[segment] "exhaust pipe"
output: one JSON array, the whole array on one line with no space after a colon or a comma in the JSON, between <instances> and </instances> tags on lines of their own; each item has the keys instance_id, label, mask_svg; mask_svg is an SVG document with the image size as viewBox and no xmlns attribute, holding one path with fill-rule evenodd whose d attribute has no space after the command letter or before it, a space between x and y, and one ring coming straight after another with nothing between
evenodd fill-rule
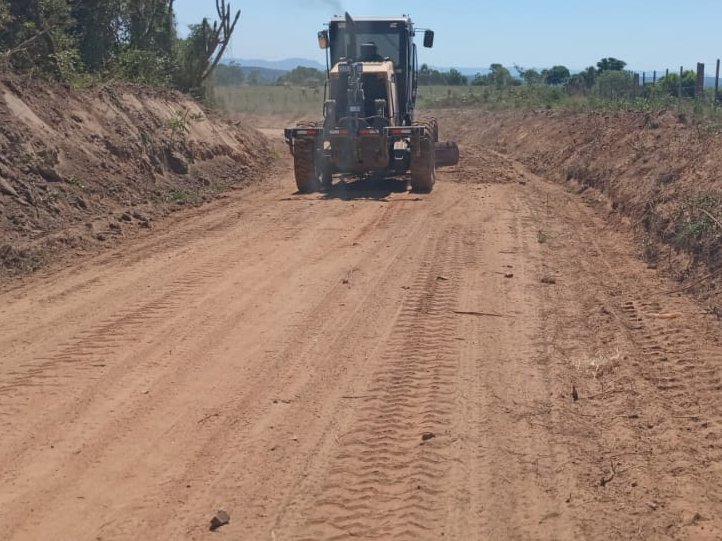
<instances>
[{"instance_id":1,"label":"exhaust pipe","mask_svg":"<svg viewBox=\"0 0 722 541\"><path fill-rule=\"evenodd\" d=\"M452 141L448 141L444 142L439 142L435 143L435 163L436 167L453 166L458 164L460 156L459 153L459 149L457 143Z\"/></svg>"}]
</instances>

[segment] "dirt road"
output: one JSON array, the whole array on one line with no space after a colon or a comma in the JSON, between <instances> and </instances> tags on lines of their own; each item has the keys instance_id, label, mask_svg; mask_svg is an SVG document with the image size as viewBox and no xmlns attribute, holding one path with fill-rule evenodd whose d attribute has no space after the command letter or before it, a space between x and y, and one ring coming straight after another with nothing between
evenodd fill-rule
<instances>
[{"instance_id":1,"label":"dirt road","mask_svg":"<svg viewBox=\"0 0 722 541\"><path fill-rule=\"evenodd\" d=\"M628 237L610 228L589 202L531 174L469 138L461 167L442 174L433 195L403 193L395 183L341 186L324 196L296 196L288 172L261 188L238 193L165 223L153 236L0 293L0 539L400 539L719 539L722 535L722 353L719 322L638 260ZM211 535L208 522L219 508L230 513L231 523Z\"/></svg>"}]
</instances>

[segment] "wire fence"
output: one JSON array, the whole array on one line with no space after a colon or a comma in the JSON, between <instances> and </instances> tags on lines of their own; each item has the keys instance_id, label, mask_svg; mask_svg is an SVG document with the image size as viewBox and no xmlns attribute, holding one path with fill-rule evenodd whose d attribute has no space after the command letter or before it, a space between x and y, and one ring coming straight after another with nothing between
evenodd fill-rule
<instances>
[{"instance_id":1,"label":"wire fence","mask_svg":"<svg viewBox=\"0 0 722 541\"><path fill-rule=\"evenodd\" d=\"M665 91L676 90L677 98L711 98L717 102L721 101L720 90L720 59L717 59L714 73L708 73L704 63L697 63L695 70L681 66L679 71L667 69L663 71L641 72L631 72L634 82L634 87L640 89L640 95L649 94L662 85Z\"/></svg>"}]
</instances>

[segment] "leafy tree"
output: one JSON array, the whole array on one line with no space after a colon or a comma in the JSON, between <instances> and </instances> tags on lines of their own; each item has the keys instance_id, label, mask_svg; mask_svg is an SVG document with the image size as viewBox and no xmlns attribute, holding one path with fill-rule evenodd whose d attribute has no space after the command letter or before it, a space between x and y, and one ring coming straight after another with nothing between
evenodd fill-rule
<instances>
[{"instance_id":1,"label":"leafy tree","mask_svg":"<svg viewBox=\"0 0 722 541\"><path fill-rule=\"evenodd\" d=\"M667 93L672 96L678 96L680 77L678 73L672 73L661 78L657 83L663 92ZM682 76L682 97L694 97L696 90L696 72L693 70L686 70Z\"/></svg>"},{"instance_id":2,"label":"leafy tree","mask_svg":"<svg viewBox=\"0 0 722 541\"><path fill-rule=\"evenodd\" d=\"M508 86L513 78L510 73L509 70L502 65L497 63L495 63L490 65L490 69L489 78L492 84L498 87L498 88Z\"/></svg>"},{"instance_id":3,"label":"leafy tree","mask_svg":"<svg viewBox=\"0 0 722 541\"><path fill-rule=\"evenodd\" d=\"M249 75L248 78L248 84L252 86L256 86L260 84L261 80L261 78L260 74L258 70L252 70Z\"/></svg>"},{"instance_id":4,"label":"leafy tree","mask_svg":"<svg viewBox=\"0 0 722 541\"><path fill-rule=\"evenodd\" d=\"M479 74L473 79L471 84L475 86L495 86L499 89L520 84L518 80L513 77L507 68L500 64L496 63L490 65L488 74L484 75Z\"/></svg>"},{"instance_id":5,"label":"leafy tree","mask_svg":"<svg viewBox=\"0 0 722 541\"><path fill-rule=\"evenodd\" d=\"M49 73L61 78L71 69L78 69L80 63L74 45L74 40L69 32L72 22L69 6L66 0L9 0L4 2L3 16L5 28L0 36L0 49L8 50L9 62L15 69L26 70L34 69L39 73Z\"/></svg>"},{"instance_id":6,"label":"leafy tree","mask_svg":"<svg viewBox=\"0 0 722 541\"><path fill-rule=\"evenodd\" d=\"M601 96L607 98L620 98L633 96L636 90L633 77L630 73L617 70L607 70L599 74L596 79L595 86L595 91Z\"/></svg>"},{"instance_id":7,"label":"leafy tree","mask_svg":"<svg viewBox=\"0 0 722 541\"><path fill-rule=\"evenodd\" d=\"M71 10L75 23L73 31L77 38L79 51L84 63L91 72L95 72L104 68L109 60L115 56L121 51L128 13L126 0L71 0Z\"/></svg>"},{"instance_id":8,"label":"leafy tree","mask_svg":"<svg viewBox=\"0 0 722 541\"><path fill-rule=\"evenodd\" d=\"M241 67L235 64L226 65L224 64L219 64L213 74L213 85L222 86L238 86L244 83L245 75Z\"/></svg>"},{"instance_id":9,"label":"leafy tree","mask_svg":"<svg viewBox=\"0 0 722 541\"><path fill-rule=\"evenodd\" d=\"M566 83L567 89L571 92L585 92L590 90L593 88L597 78L597 71L595 67L591 66L579 73L572 75Z\"/></svg>"},{"instance_id":10,"label":"leafy tree","mask_svg":"<svg viewBox=\"0 0 722 541\"><path fill-rule=\"evenodd\" d=\"M12 19L10 14L10 10L6 0L0 0L0 30L2 30L10 23Z\"/></svg>"},{"instance_id":11,"label":"leafy tree","mask_svg":"<svg viewBox=\"0 0 722 541\"><path fill-rule=\"evenodd\" d=\"M129 42L129 47L137 49L152 49L170 56L173 51L173 44L176 37L173 6L175 0L125 0L127 4L127 26Z\"/></svg>"},{"instance_id":12,"label":"leafy tree","mask_svg":"<svg viewBox=\"0 0 722 541\"><path fill-rule=\"evenodd\" d=\"M439 85L462 86L468 84L468 78L462 74L459 70L452 68L448 72L444 72L431 68L426 64L422 64L419 69L418 78L419 85L427 86L430 85Z\"/></svg>"},{"instance_id":13,"label":"leafy tree","mask_svg":"<svg viewBox=\"0 0 722 541\"><path fill-rule=\"evenodd\" d=\"M427 64L422 64L419 71L418 81L420 85L442 85L446 84L446 79L444 75L439 71L435 69L430 68Z\"/></svg>"},{"instance_id":14,"label":"leafy tree","mask_svg":"<svg viewBox=\"0 0 722 541\"><path fill-rule=\"evenodd\" d=\"M314 68L299 66L289 72L283 75L278 79L277 84L282 85L301 86L315 88L323 84L326 78L326 76L323 71Z\"/></svg>"},{"instance_id":15,"label":"leafy tree","mask_svg":"<svg viewBox=\"0 0 722 541\"><path fill-rule=\"evenodd\" d=\"M525 69L519 66L514 66L519 75L527 85L533 85L538 84L542 82L542 78L540 72L535 69Z\"/></svg>"},{"instance_id":16,"label":"leafy tree","mask_svg":"<svg viewBox=\"0 0 722 541\"><path fill-rule=\"evenodd\" d=\"M541 73L534 69L528 69L524 74L524 80L526 83L531 85L540 83L542 80Z\"/></svg>"},{"instance_id":17,"label":"leafy tree","mask_svg":"<svg viewBox=\"0 0 722 541\"><path fill-rule=\"evenodd\" d=\"M623 71L627 64L623 61L612 57L608 57L600 60L597 64L597 68L599 73L607 71Z\"/></svg>"},{"instance_id":18,"label":"leafy tree","mask_svg":"<svg viewBox=\"0 0 722 541\"><path fill-rule=\"evenodd\" d=\"M571 75L569 69L564 66L558 65L542 71L541 75L545 83L549 85L556 86L564 85L567 82Z\"/></svg>"},{"instance_id":19,"label":"leafy tree","mask_svg":"<svg viewBox=\"0 0 722 541\"><path fill-rule=\"evenodd\" d=\"M170 86L173 81L173 67L170 59L164 55L159 54L155 51L138 48L125 48L114 58L108 73L114 78L132 81L137 83L155 86Z\"/></svg>"},{"instance_id":20,"label":"leafy tree","mask_svg":"<svg viewBox=\"0 0 722 541\"><path fill-rule=\"evenodd\" d=\"M462 74L459 70L452 68L445 76L446 80L446 84L453 86L462 86L467 85L468 81L467 77Z\"/></svg>"}]
</instances>

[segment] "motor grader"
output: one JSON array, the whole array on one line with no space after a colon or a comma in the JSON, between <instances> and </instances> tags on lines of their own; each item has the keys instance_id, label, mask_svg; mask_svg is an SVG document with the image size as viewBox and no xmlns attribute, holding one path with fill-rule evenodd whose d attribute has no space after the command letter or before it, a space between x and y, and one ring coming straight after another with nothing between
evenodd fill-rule
<instances>
[{"instance_id":1,"label":"motor grader","mask_svg":"<svg viewBox=\"0 0 722 541\"><path fill-rule=\"evenodd\" d=\"M342 17L334 17L325 29L318 33L319 46L326 51L328 76L324 94L323 121L301 122L285 131L285 138L293 155L295 179L299 192L308 193L330 188L335 174L355 177L378 176L409 178L413 191L430 192L434 187L437 167L458 164L459 150L455 142L438 142L438 124L434 118L415 116L418 81L417 49L414 39L416 32L413 21L407 16L396 18L353 18L347 13ZM424 47L433 48L434 32L426 29L423 39Z\"/></svg>"}]
</instances>

